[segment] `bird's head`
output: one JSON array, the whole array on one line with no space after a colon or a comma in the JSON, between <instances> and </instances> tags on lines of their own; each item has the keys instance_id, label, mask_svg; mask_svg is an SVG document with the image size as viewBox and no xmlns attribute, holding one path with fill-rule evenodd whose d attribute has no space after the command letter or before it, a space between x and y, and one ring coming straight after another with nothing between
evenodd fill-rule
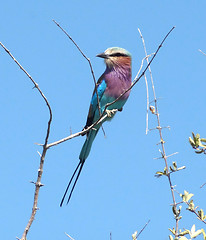
<instances>
[{"instance_id":1,"label":"bird's head","mask_svg":"<svg viewBox=\"0 0 206 240\"><path fill-rule=\"evenodd\" d=\"M109 68L114 67L119 67L127 65L130 66L131 64L131 54L126 50L122 48L118 47L113 47L106 49L105 52L99 54L95 56L99 57L104 58L105 62L105 63Z\"/></svg>"}]
</instances>

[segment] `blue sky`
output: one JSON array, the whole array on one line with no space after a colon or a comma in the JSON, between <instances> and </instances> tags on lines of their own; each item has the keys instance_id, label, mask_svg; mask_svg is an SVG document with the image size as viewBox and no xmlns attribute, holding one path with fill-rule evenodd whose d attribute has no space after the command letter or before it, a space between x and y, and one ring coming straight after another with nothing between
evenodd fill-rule
<instances>
[{"instance_id":1,"label":"blue sky","mask_svg":"<svg viewBox=\"0 0 206 240\"><path fill-rule=\"evenodd\" d=\"M204 100L206 83L206 57L197 50L206 51L205 11L206 5L205 1L136 1L132 0L126 1L5 1L1 3L0 14L0 40L13 54L38 83L50 102L53 112L53 120L49 143L70 135L70 127L73 133L81 130L85 124L91 95L94 87L88 64L69 40L51 20L54 19L61 24L76 41L87 56L91 58L96 78L102 74L105 68L103 61L94 57L108 47L119 46L131 51L133 58L133 78L138 71L144 52L137 28L141 29L146 42L148 53L153 53L171 27L177 26L163 46L151 66L155 83L162 126L171 126L171 131L165 129L163 133L168 156L174 152L180 153L169 159L169 163L176 160L178 165L188 167L183 171L172 175L172 180L178 192L186 190L195 194L194 200L197 205L206 209L205 196L205 188L199 188L206 181L205 172L205 156L195 154L187 142L192 130L206 137L205 124ZM159 157L158 132L152 131L145 136L146 102L146 92L143 78L132 91L131 95L122 112L117 114L112 122L104 124L106 140L100 130L69 205L60 209L59 204L68 181L78 161L78 156L84 141L84 137L77 138L50 149L46 157L42 182L45 186L40 191L39 210L28 236L28 240L39 239L69 239L64 233L65 231L75 239L108 239L111 231L113 239L131 239L131 234L140 230L150 218L151 221L139 239L166 239L169 234L168 228L172 228L175 224L170 205L172 201L167 178L154 178L155 172L164 168L164 162L153 158ZM44 103L30 81L1 48L0 50L0 72L1 86L0 90L1 116L1 196L1 234L6 240L21 236L28 220L32 206L34 186L28 182L36 180L39 158L37 152L42 149L33 143L43 143L48 119L48 112ZM197 228L205 227L192 214L184 211L180 223L181 228L191 228L194 222ZM149 115L150 128L154 128L156 124L154 116Z\"/></svg>"}]
</instances>

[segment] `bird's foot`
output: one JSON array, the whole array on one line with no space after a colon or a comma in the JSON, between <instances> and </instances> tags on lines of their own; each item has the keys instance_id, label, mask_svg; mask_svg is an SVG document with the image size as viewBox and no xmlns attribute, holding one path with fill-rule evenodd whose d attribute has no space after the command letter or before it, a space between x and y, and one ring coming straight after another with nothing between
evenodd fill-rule
<instances>
[{"instance_id":1,"label":"bird's foot","mask_svg":"<svg viewBox=\"0 0 206 240\"><path fill-rule=\"evenodd\" d=\"M109 118L113 117L113 115L119 110L115 109L111 109L113 110L106 110L106 113Z\"/></svg>"}]
</instances>

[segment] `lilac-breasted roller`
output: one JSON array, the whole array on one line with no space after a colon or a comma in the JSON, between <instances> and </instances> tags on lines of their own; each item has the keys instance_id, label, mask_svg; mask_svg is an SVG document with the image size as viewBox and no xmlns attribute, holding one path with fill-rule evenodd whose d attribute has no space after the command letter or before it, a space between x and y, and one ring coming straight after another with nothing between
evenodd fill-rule
<instances>
[{"instance_id":1,"label":"lilac-breasted roller","mask_svg":"<svg viewBox=\"0 0 206 240\"><path fill-rule=\"evenodd\" d=\"M107 103L110 103L117 99L121 94L131 86L131 54L126 50L122 48L117 47L108 48L104 53L102 53L97 55L97 57L105 58L104 59L106 66L106 70L99 79L97 83L97 91L99 99L100 109L101 113L103 112ZM70 180L60 204L61 207L65 198L65 197L74 177L77 172L77 175L70 193L67 203L68 203L70 199L80 174L84 165L85 161L89 154L91 149L92 144L101 126L102 122L93 127L86 135L86 139L80 153L79 157L80 161L73 174ZM99 111L96 91L94 90L91 101L87 121L84 129L90 126L98 120L100 116ZM120 111L129 97L130 91L128 91L119 99L114 103L107 108L107 110L111 110L116 109ZM109 120L116 114L114 112L111 117L107 117L104 121Z\"/></svg>"}]
</instances>

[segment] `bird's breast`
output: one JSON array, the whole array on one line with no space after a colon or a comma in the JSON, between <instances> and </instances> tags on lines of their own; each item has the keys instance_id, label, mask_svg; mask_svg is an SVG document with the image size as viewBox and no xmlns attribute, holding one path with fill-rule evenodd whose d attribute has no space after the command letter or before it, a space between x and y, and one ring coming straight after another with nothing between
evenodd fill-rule
<instances>
[{"instance_id":1,"label":"bird's breast","mask_svg":"<svg viewBox=\"0 0 206 240\"><path fill-rule=\"evenodd\" d=\"M109 97L111 97L115 99L117 98L131 86L131 75L130 73L126 74L126 73L124 74L113 72L105 76L106 87L105 92L104 94ZM121 98L123 100L127 99L129 97L130 91L126 92Z\"/></svg>"}]
</instances>

